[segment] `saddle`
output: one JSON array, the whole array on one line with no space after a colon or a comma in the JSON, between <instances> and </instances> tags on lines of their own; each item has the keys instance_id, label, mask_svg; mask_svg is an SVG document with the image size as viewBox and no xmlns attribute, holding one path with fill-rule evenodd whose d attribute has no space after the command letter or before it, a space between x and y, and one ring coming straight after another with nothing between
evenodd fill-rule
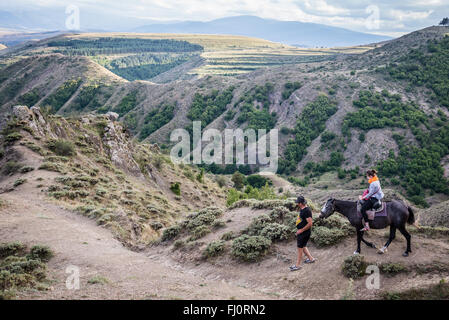
<instances>
[{"instance_id":1,"label":"saddle","mask_svg":"<svg viewBox=\"0 0 449 320\"><path fill-rule=\"evenodd\" d=\"M374 220L376 216L377 217L383 216L387 216L386 204L385 202L381 202L381 204L378 208L373 210L369 210L366 212L369 220ZM362 216L361 213L361 209L362 203L363 202L359 201L357 203L357 212L360 217Z\"/></svg>"}]
</instances>

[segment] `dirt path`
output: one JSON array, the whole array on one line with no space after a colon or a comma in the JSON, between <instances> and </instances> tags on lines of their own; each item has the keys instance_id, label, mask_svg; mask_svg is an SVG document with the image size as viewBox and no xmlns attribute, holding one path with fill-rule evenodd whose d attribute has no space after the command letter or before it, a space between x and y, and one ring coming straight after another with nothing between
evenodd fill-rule
<instances>
[{"instance_id":1,"label":"dirt path","mask_svg":"<svg viewBox=\"0 0 449 320\"><path fill-rule=\"evenodd\" d=\"M341 263L355 248L355 239L351 237L339 244L328 248L318 248L311 243L308 248L319 261L312 265L304 265L301 270L293 273L287 270L295 257L296 249L293 242L274 244L270 255L258 263L247 264L235 262L228 254L206 261L196 259L201 251L195 250L189 252L173 251L169 246L157 246L140 253L129 251L105 229L96 225L94 221L66 210L51 202L38 187L32 172L26 175L28 182L18 187L15 191L1 194L0 198L8 204L0 210L0 242L20 241L29 245L38 244L49 245L55 252L55 257L49 262L49 278L53 279L52 290L44 292L28 291L19 294L18 299L177 299L341 299L349 289L349 280L341 274ZM369 262L399 262L405 265L438 261L449 262L449 242L445 239L428 239L422 236L413 235L412 244L413 252L408 259L401 256L405 246L405 241L399 233L386 255L378 255L375 250L362 246L362 253ZM403 290L435 283L442 278L449 280L449 274L432 274L414 275L405 274L391 277L381 277L381 291ZM233 229L238 230L244 222L264 210L252 210L248 208L239 208L226 213L225 219L231 219L227 231ZM68 290L65 285L68 276L65 272L69 265L77 266L80 271L80 290ZM367 290L364 279L354 282L352 291L357 299L376 298L379 290ZM371 232L366 238L379 246L386 241L383 230ZM104 284L88 284L89 280L96 276L105 277L109 282ZM220 232L210 234L200 241L209 242L220 236ZM47 172L44 180L52 180L55 173ZM14 178L2 182L2 186L11 185Z\"/></svg>"},{"instance_id":2,"label":"dirt path","mask_svg":"<svg viewBox=\"0 0 449 320\"><path fill-rule=\"evenodd\" d=\"M0 210L0 242L21 241L30 245L39 243L49 245L55 252L55 257L49 262L49 277L54 280L53 290L42 292L29 291L20 294L18 298L46 299L228 299L254 299L273 298L255 290L246 289L230 283L219 277L208 279L169 265L151 259L147 254L132 252L125 248L105 229L98 226L92 221L48 202L32 182L20 186L17 191L1 194L1 199L7 202L7 206ZM69 265L77 266L80 271L80 290L68 290L65 285L66 279L69 275L64 272ZM107 284L88 284L88 280L98 275L109 280Z\"/></svg>"}]
</instances>

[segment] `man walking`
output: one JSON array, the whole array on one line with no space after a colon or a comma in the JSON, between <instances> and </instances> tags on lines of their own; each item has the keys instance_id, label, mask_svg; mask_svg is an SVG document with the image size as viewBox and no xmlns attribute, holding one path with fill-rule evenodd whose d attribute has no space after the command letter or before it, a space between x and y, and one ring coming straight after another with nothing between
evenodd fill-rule
<instances>
[{"instance_id":1,"label":"man walking","mask_svg":"<svg viewBox=\"0 0 449 320\"><path fill-rule=\"evenodd\" d=\"M311 234L311 229L313 222L312 217L312 213L310 209L307 205L306 199L302 196L298 196L296 202L299 212L296 222L297 232L296 231L297 241L297 245L298 251L296 264L290 267L290 271L295 271L301 269L300 265L302 260L303 251L307 257L304 263L314 263L315 260L310 253L306 246Z\"/></svg>"}]
</instances>

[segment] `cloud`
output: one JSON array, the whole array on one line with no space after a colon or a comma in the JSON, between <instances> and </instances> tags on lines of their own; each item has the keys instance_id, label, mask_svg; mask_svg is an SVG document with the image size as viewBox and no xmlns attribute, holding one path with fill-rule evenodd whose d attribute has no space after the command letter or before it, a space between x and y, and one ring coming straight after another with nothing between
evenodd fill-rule
<instances>
[{"instance_id":1,"label":"cloud","mask_svg":"<svg viewBox=\"0 0 449 320\"><path fill-rule=\"evenodd\" d=\"M381 0L342 0L337 2L328 0L126 0L16 0L12 2L6 2L0 3L0 10L30 10L34 8L47 9L62 8L68 5L79 5L82 14L92 17L96 14L104 16L111 16L111 23L125 23L121 21L117 21L117 17L136 19L136 23L144 22L143 19L162 20L192 20L207 21L228 16L243 15L255 15L265 18L320 23L365 32L394 35L405 33L431 25L437 24L444 16L440 16L440 12L449 12L449 0L405 0L401 1ZM378 7L379 19L378 29L372 29L366 21L372 17L365 9L370 6ZM88 22L93 25L97 22L93 18Z\"/></svg>"}]
</instances>

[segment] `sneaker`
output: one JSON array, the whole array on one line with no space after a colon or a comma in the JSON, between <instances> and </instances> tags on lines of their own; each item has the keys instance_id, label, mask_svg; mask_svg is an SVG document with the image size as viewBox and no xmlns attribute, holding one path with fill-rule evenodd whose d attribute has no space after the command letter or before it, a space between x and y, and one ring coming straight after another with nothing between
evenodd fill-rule
<instances>
[{"instance_id":1,"label":"sneaker","mask_svg":"<svg viewBox=\"0 0 449 320\"><path fill-rule=\"evenodd\" d=\"M296 271L301 269L302 268L295 265L291 266L290 267L290 271Z\"/></svg>"},{"instance_id":2,"label":"sneaker","mask_svg":"<svg viewBox=\"0 0 449 320\"><path fill-rule=\"evenodd\" d=\"M309 264L314 263L316 261L315 257L313 260L311 260L307 258L304 262L304 263Z\"/></svg>"}]
</instances>

